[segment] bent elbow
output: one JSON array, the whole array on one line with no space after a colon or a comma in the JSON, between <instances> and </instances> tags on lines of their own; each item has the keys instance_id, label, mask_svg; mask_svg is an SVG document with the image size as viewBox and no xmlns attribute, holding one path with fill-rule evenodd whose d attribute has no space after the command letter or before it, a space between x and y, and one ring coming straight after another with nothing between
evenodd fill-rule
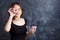
<instances>
[{"instance_id":1,"label":"bent elbow","mask_svg":"<svg viewBox=\"0 0 60 40\"><path fill-rule=\"evenodd\" d=\"M8 32L11 31L5 28L4 29L5 32Z\"/></svg>"}]
</instances>

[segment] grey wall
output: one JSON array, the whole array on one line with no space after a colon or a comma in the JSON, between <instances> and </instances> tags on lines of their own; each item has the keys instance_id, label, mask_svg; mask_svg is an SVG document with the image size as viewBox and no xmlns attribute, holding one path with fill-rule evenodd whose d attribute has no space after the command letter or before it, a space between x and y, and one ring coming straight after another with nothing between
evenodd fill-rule
<instances>
[{"instance_id":1,"label":"grey wall","mask_svg":"<svg viewBox=\"0 0 60 40\"><path fill-rule=\"evenodd\" d=\"M12 2L15 2L16 1L21 3L24 11L25 16L24 14L24 16L28 21L28 22L27 26L28 24L28 28L32 25L37 25L37 29L36 33L31 36L32 37L27 37L26 40L60 40L60 17L59 19L60 15L60 0L0 0L0 40L10 40L10 36L9 33L7 33L3 30L5 23L8 18L9 15L7 11Z\"/></svg>"}]
</instances>

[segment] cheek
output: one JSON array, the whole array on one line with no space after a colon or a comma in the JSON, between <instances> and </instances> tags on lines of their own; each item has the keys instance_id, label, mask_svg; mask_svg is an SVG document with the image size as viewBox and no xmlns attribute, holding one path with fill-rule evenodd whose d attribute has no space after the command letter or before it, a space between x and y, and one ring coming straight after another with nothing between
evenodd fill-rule
<instances>
[{"instance_id":1,"label":"cheek","mask_svg":"<svg viewBox=\"0 0 60 40\"><path fill-rule=\"evenodd\" d=\"M22 11L20 10L18 10L18 13L22 13Z\"/></svg>"},{"instance_id":2,"label":"cheek","mask_svg":"<svg viewBox=\"0 0 60 40\"><path fill-rule=\"evenodd\" d=\"M20 16L22 13L19 13Z\"/></svg>"},{"instance_id":3,"label":"cheek","mask_svg":"<svg viewBox=\"0 0 60 40\"><path fill-rule=\"evenodd\" d=\"M21 15L23 13L19 12L18 11L17 15Z\"/></svg>"}]
</instances>

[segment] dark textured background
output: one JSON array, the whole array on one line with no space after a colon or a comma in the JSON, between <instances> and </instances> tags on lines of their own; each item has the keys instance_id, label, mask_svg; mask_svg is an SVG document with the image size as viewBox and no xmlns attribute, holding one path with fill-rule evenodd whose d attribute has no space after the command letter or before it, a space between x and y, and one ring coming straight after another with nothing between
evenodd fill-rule
<instances>
[{"instance_id":1,"label":"dark textured background","mask_svg":"<svg viewBox=\"0 0 60 40\"><path fill-rule=\"evenodd\" d=\"M10 36L8 32L7 34L3 29L4 29L4 25L5 25L7 18L8 20L8 16L9 16L7 11L12 2L16 2L14 1L21 3L23 8L24 13L25 15L24 16L28 21L28 26L27 24L28 28L32 25L37 25L37 29L36 33L31 36L32 37L27 37L26 40L60 40L60 17L59 19L60 15L60 0L0 0L0 40L10 40Z\"/></svg>"}]
</instances>

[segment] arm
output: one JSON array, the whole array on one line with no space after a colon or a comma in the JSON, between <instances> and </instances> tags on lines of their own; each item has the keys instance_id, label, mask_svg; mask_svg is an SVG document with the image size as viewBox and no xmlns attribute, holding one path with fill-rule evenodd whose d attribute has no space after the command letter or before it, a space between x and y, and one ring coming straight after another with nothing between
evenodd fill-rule
<instances>
[{"instance_id":1,"label":"arm","mask_svg":"<svg viewBox=\"0 0 60 40\"><path fill-rule=\"evenodd\" d=\"M14 17L10 16L5 26L4 30L7 32L9 32L11 27L12 18Z\"/></svg>"},{"instance_id":2,"label":"arm","mask_svg":"<svg viewBox=\"0 0 60 40\"><path fill-rule=\"evenodd\" d=\"M9 32L11 28L11 24L12 20L15 15L12 11L11 9L13 8L11 8L10 7L8 11L10 15L8 20L5 26L4 30L7 32Z\"/></svg>"}]
</instances>

